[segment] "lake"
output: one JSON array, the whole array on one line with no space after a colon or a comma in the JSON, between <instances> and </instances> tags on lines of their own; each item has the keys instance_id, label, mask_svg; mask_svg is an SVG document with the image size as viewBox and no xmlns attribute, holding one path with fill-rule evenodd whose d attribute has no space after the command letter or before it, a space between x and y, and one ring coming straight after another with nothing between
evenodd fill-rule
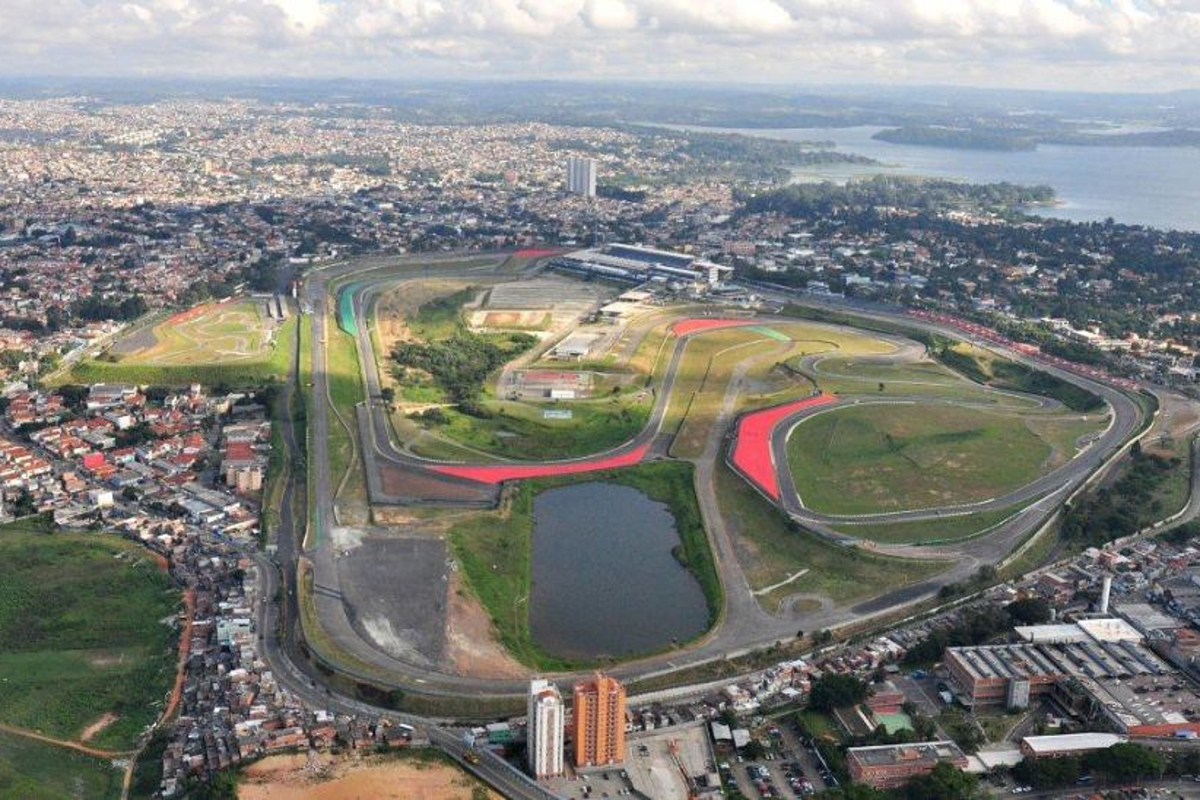
<instances>
[{"instance_id":1,"label":"lake","mask_svg":"<svg viewBox=\"0 0 1200 800\"><path fill-rule=\"evenodd\" d=\"M862 126L847 128L750 129L697 128L693 129L789 140L826 140L836 142L838 149L870 157L885 163L885 168L855 165L805 166L794 171L797 180L845 180L849 177L884 172L946 178L978 183L1005 181L1023 184L1048 184L1056 190L1060 206L1035 208L1032 213L1078 221L1102 220L1110 216L1119 222L1194 231L1200 230L1200 148L1039 145L1036 150L1011 152L973 150L893 144L871 138L881 127Z\"/></svg>"},{"instance_id":2,"label":"lake","mask_svg":"<svg viewBox=\"0 0 1200 800\"><path fill-rule=\"evenodd\" d=\"M705 632L709 621L708 606L698 581L674 558L672 551L680 542L674 519L665 504L653 500L636 489L614 484L594 482L547 490L533 499L532 577L529 618L532 640L550 655L584 662L607 656L623 657L662 649L675 641L685 642Z\"/></svg>"}]
</instances>

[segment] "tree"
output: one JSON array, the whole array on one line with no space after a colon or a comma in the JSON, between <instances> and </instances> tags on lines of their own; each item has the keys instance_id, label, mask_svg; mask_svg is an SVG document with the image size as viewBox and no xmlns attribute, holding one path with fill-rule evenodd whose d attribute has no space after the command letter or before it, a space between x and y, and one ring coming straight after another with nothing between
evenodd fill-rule
<instances>
[{"instance_id":1,"label":"tree","mask_svg":"<svg viewBox=\"0 0 1200 800\"><path fill-rule=\"evenodd\" d=\"M1083 773L1083 763L1078 757L1065 756L1053 758L1027 758L1012 768L1012 774L1019 782L1041 789L1074 784Z\"/></svg>"},{"instance_id":2,"label":"tree","mask_svg":"<svg viewBox=\"0 0 1200 800\"><path fill-rule=\"evenodd\" d=\"M852 675L830 674L823 676L813 683L809 698L809 707L826 711L841 707L855 705L864 701L868 695L868 687L863 681Z\"/></svg>"},{"instance_id":3,"label":"tree","mask_svg":"<svg viewBox=\"0 0 1200 800\"><path fill-rule=\"evenodd\" d=\"M753 739L742 748L742 755L746 758L753 761L761 760L766 755L767 751L766 747L757 739Z\"/></svg>"},{"instance_id":4,"label":"tree","mask_svg":"<svg viewBox=\"0 0 1200 800\"><path fill-rule=\"evenodd\" d=\"M916 800L968 800L980 796L977 777L964 772L948 763L943 762L937 764L930 772L912 779L905 788L903 796Z\"/></svg>"},{"instance_id":5,"label":"tree","mask_svg":"<svg viewBox=\"0 0 1200 800\"><path fill-rule=\"evenodd\" d=\"M1131 782L1143 778L1160 776L1166 768L1165 758L1159 753L1146 746L1124 741L1102 751L1094 751L1085 758L1085 765L1091 769L1105 774L1116 782Z\"/></svg>"},{"instance_id":6,"label":"tree","mask_svg":"<svg viewBox=\"0 0 1200 800\"><path fill-rule=\"evenodd\" d=\"M1023 598L1015 601L1005 606L1005 611L1017 622L1025 624L1041 624L1047 622L1051 617L1051 607L1045 599L1039 598Z\"/></svg>"},{"instance_id":7,"label":"tree","mask_svg":"<svg viewBox=\"0 0 1200 800\"><path fill-rule=\"evenodd\" d=\"M389 405L393 403L395 399L395 391L394 387L388 386L382 388L380 391L380 396L384 403Z\"/></svg>"}]
</instances>

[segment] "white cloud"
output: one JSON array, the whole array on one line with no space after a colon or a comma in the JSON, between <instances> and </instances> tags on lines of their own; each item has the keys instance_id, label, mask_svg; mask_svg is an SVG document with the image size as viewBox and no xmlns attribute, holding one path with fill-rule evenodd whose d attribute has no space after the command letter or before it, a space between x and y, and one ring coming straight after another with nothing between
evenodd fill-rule
<instances>
[{"instance_id":1,"label":"white cloud","mask_svg":"<svg viewBox=\"0 0 1200 800\"><path fill-rule=\"evenodd\" d=\"M767 81L806 80L1032 82L1055 86L1146 89L1148 81L1195 86L1200 78L1200 0L0 0L0 73L255 75L466 76L485 66L490 76L636 77Z\"/></svg>"}]
</instances>

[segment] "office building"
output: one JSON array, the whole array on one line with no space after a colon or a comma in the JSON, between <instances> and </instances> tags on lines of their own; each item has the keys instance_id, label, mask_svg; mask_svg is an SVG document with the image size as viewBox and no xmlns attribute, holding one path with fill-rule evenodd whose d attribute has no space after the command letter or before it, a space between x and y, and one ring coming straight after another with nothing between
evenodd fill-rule
<instances>
[{"instance_id":1,"label":"office building","mask_svg":"<svg viewBox=\"0 0 1200 800\"><path fill-rule=\"evenodd\" d=\"M565 713L561 694L555 685L543 679L531 680L527 702L527 751L529 772L536 779L561 776L564 770L564 731Z\"/></svg>"},{"instance_id":2,"label":"office building","mask_svg":"<svg viewBox=\"0 0 1200 800\"><path fill-rule=\"evenodd\" d=\"M594 679L577 683L574 688L573 722L575 765L582 768L613 765L623 762L625 749L625 723L626 697L625 688L616 680L597 673Z\"/></svg>"},{"instance_id":3,"label":"office building","mask_svg":"<svg viewBox=\"0 0 1200 800\"><path fill-rule=\"evenodd\" d=\"M583 195L587 197L596 197L596 186L597 166L595 160L587 158L570 157L567 161L566 174L566 183L568 192Z\"/></svg>"}]
</instances>

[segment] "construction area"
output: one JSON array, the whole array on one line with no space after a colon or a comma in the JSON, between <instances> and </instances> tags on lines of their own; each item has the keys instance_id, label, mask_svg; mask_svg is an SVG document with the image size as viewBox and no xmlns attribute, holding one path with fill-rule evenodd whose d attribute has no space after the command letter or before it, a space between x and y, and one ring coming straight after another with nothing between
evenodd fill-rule
<instances>
[{"instance_id":1,"label":"construction area","mask_svg":"<svg viewBox=\"0 0 1200 800\"><path fill-rule=\"evenodd\" d=\"M533 280L498 284L490 288L477 308L466 309L466 321L473 330L504 329L525 330L534 333L541 331L560 331L579 320L592 314L616 293L614 289L600 284L586 283L558 278L540 278Z\"/></svg>"},{"instance_id":2,"label":"construction area","mask_svg":"<svg viewBox=\"0 0 1200 800\"><path fill-rule=\"evenodd\" d=\"M627 739L627 753L625 770L634 789L647 797L685 800L696 795L696 787L720 786L708 735L703 720L684 727L676 727L660 732L654 731L632 734Z\"/></svg>"}]
</instances>

